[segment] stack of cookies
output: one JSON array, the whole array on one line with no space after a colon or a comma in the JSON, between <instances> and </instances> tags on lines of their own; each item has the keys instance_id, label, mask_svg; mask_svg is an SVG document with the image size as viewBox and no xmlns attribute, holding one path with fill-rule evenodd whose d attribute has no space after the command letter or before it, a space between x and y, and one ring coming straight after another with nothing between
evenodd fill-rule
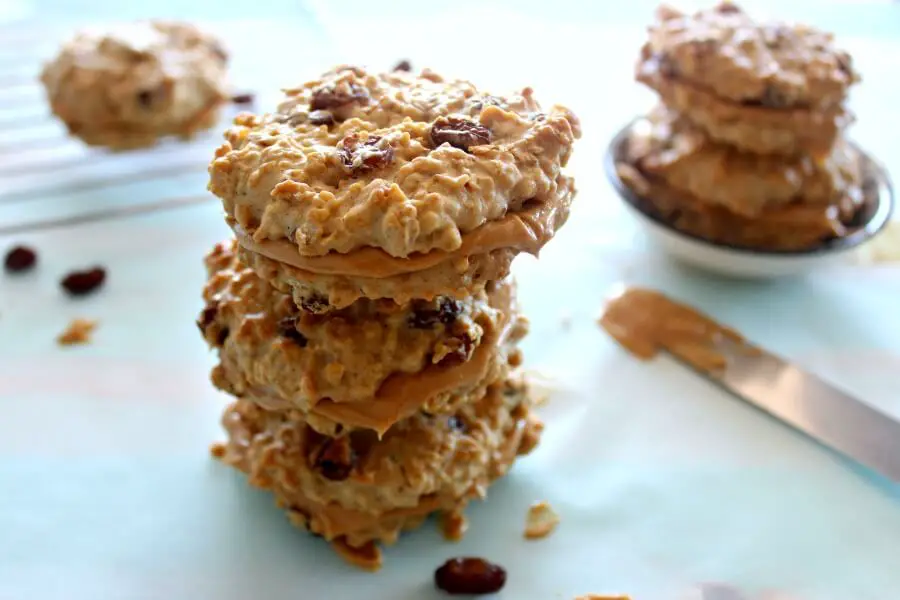
<instances>
[{"instance_id":1,"label":"stack of cookies","mask_svg":"<svg viewBox=\"0 0 900 600\"><path fill-rule=\"evenodd\" d=\"M667 7L660 7L637 66L637 79L658 93L662 103L633 131L619 173L649 205L649 209L683 231L718 243L769 250L806 250L843 234L863 203L863 163L857 149L843 139L843 131L852 118L845 106L848 88L859 80L848 55L834 46L832 36L807 26L755 21L734 4L726 3L688 15Z\"/></svg>"},{"instance_id":2,"label":"stack of cookies","mask_svg":"<svg viewBox=\"0 0 900 600\"><path fill-rule=\"evenodd\" d=\"M580 133L577 119L563 107L542 111L528 88L509 98L483 94L466 81L448 81L431 72L374 74L357 67L340 67L286 93L274 114L238 116L210 166L210 190L222 200L234 238L217 245L207 257L208 279L199 327L221 360L212 373L213 384L236 398L222 417L229 440L213 450L223 461L246 473L253 485L270 490L294 523L328 540L348 560L373 569L380 564L379 543L393 543L401 531L420 525L429 514L438 512L460 532L464 527L461 512L469 499L484 497L487 486L537 443L541 429L522 378L514 370L522 361L517 345L527 331L527 321L518 313L510 263L519 252L536 254L566 220L575 189L562 170Z\"/></svg>"}]
</instances>

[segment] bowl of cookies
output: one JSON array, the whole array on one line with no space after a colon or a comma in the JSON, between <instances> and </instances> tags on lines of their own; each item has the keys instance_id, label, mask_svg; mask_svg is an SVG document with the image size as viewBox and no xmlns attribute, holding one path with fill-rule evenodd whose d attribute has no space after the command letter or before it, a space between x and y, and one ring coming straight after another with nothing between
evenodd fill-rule
<instances>
[{"instance_id":1,"label":"bowl of cookies","mask_svg":"<svg viewBox=\"0 0 900 600\"><path fill-rule=\"evenodd\" d=\"M703 269L730 276L761 278L795 275L837 260L876 237L890 221L894 200L890 177L880 164L844 135L853 118L845 104L848 88L860 80L849 55L836 47L830 35L807 26L755 21L734 4L726 3L688 15L669 8L660 8L637 67L637 79L657 92L661 102L646 115L629 122L613 139L606 154L606 172L612 184L653 242L677 259Z\"/></svg>"}]
</instances>

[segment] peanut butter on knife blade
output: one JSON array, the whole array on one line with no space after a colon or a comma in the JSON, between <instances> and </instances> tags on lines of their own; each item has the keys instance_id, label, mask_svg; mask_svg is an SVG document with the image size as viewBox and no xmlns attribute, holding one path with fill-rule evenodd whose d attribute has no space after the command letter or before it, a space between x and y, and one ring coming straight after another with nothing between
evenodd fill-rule
<instances>
[{"instance_id":1,"label":"peanut butter on knife blade","mask_svg":"<svg viewBox=\"0 0 900 600\"><path fill-rule=\"evenodd\" d=\"M716 322L709 317L684 304L679 303L654 290L634 287L628 288L608 301L598 323L623 347L638 358L648 360L654 357L661 351L666 351L697 369L706 372L719 370L726 367L726 358L716 347L723 342L729 342L751 352L755 350L738 332Z\"/></svg>"}]
</instances>

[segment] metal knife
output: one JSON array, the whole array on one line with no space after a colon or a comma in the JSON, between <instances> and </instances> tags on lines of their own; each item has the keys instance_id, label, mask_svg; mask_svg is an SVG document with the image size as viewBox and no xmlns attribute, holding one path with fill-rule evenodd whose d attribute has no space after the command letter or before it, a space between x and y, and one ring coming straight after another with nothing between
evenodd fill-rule
<instances>
[{"instance_id":1,"label":"metal knife","mask_svg":"<svg viewBox=\"0 0 900 600\"><path fill-rule=\"evenodd\" d=\"M723 338L714 345L725 359L725 368L701 372L738 397L778 418L805 434L895 482L900 483L900 422L888 414L840 390L813 374L805 371L764 350L754 347L752 352L748 352L745 346Z\"/></svg>"}]
</instances>

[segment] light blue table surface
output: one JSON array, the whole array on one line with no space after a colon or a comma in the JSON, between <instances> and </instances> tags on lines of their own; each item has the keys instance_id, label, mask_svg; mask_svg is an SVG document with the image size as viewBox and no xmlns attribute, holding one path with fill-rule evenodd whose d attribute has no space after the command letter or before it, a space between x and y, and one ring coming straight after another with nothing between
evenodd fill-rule
<instances>
[{"instance_id":1,"label":"light blue table surface","mask_svg":"<svg viewBox=\"0 0 900 600\"><path fill-rule=\"evenodd\" d=\"M894 414L900 416L900 267L846 264L801 280L776 283L728 282L687 270L655 253L620 206L600 169L605 144L620 125L652 103L652 97L630 81L632 66L653 2L475 2L156 1L151 3L0 0L0 225L81 215L168 198L204 198L205 164L219 139L217 132L186 145L168 144L152 151L114 157L62 139L33 80L39 64L77 23L170 15L208 22L232 47L236 87L259 91L261 106L271 106L279 85L302 80L339 61L387 67L402 57L498 90L531 84L544 103L567 103L583 118L585 134L570 165L581 189L571 220L537 261L523 258L516 266L523 306L533 325L524 347L528 367L544 379L550 400L541 410L547 426L542 445L470 511L471 531L459 545L444 543L429 525L387 551L385 569L376 576L353 571L321 543L293 529L264 493L249 490L241 477L208 459L207 444L222 437L217 420L225 399L208 384L209 356L194 327L203 280L202 255L227 234L217 202L197 202L175 210L1 237L0 249L18 240L41 249L41 268L22 278L0 277L0 599L273 599L366 598L381 600L438 599L430 584L432 570L450 555L487 555L510 570L504 599L566 599L589 592L629 592L635 599L670 600L699 581L722 580L755 594L772 588L810 600L890 600L900 597L900 491L726 395L667 359L640 364L617 348L594 323L604 297L623 282L655 286L694 304L752 338ZM851 100L859 119L852 136L900 174L896 75L900 66L900 8L887 2L748 2L750 9L804 20L835 31L854 54L865 79ZM109 283L96 297L71 302L57 292L60 273L97 262L109 267ZM563 517L559 530L539 543L521 540L526 507L545 498ZM96 317L102 322L92 345L61 350L53 339L74 316Z\"/></svg>"}]
</instances>

